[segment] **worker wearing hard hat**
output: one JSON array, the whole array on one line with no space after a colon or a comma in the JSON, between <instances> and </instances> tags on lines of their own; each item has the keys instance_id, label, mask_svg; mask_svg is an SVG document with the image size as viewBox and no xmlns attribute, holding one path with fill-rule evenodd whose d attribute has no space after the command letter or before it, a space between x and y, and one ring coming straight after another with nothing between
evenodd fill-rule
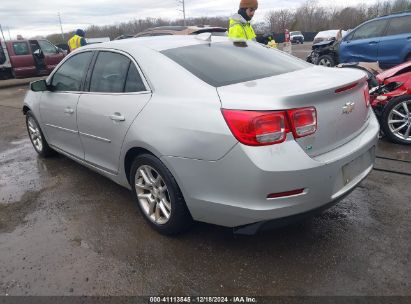
<instances>
[{"instance_id":1,"label":"worker wearing hard hat","mask_svg":"<svg viewBox=\"0 0 411 304\"><path fill-rule=\"evenodd\" d=\"M83 46L87 45L86 39L85 38L85 34L84 30L80 29L77 29L75 34L68 42L68 46L69 44L70 51L74 51L74 50Z\"/></svg>"}]
</instances>

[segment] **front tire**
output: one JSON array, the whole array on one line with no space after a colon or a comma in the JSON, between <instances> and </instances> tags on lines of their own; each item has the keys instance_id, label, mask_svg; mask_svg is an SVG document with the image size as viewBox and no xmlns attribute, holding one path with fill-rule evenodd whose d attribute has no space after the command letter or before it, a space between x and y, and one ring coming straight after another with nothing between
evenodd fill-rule
<instances>
[{"instance_id":1,"label":"front tire","mask_svg":"<svg viewBox=\"0 0 411 304\"><path fill-rule=\"evenodd\" d=\"M41 157L46 158L47 158L56 154L56 152L50 148L42 132L38 122L30 110L26 114L26 125L29 136L32 144L35 150Z\"/></svg>"},{"instance_id":2,"label":"front tire","mask_svg":"<svg viewBox=\"0 0 411 304\"><path fill-rule=\"evenodd\" d=\"M316 64L322 66L330 67L334 67L336 65L335 61L333 57L329 55L322 55L318 57Z\"/></svg>"},{"instance_id":3,"label":"front tire","mask_svg":"<svg viewBox=\"0 0 411 304\"><path fill-rule=\"evenodd\" d=\"M392 99L386 106L383 111L381 119L381 126L385 134L390 141L400 144L411 145L411 95L405 95Z\"/></svg>"},{"instance_id":4,"label":"front tire","mask_svg":"<svg viewBox=\"0 0 411 304\"><path fill-rule=\"evenodd\" d=\"M187 207L180 189L171 173L159 159L150 154L144 154L137 157L132 164L130 173L132 189L139 208L144 217L151 227L162 234L169 235L179 234L189 229L193 222L191 215Z\"/></svg>"}]
</instances>

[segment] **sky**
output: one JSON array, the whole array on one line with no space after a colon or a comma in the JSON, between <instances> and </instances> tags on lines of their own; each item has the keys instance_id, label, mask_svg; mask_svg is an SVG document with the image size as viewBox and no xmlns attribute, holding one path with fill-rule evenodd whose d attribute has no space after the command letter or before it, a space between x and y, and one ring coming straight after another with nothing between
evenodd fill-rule
<instances>
[{"instance_id":1,"label":"sky","mask_svg":"<svg viewBox=\"0 0 411 304\"><path fill-rule=\"evenodd\" d=\"M108 25L150 17L155 18L175 19L182 18L180 0L68 0L0 0L0 25L2 26L5 38L9 40L9 35L13 40L19 34L26 38L37 36L43 36L61 32L58 14L60 13L64 33L79 28L86 28L90 25ZM186 18L194 17L227 16L238 10L239 0L185 0ZM296 8L307 0L259 0L259 7L255 16L255 21L262 21L269 11L287 8ZM343 7L359 3L372 4L377 0L318 0L319 4L327 6L332 2L334 6Z\"/></svg>"}]
</instances>

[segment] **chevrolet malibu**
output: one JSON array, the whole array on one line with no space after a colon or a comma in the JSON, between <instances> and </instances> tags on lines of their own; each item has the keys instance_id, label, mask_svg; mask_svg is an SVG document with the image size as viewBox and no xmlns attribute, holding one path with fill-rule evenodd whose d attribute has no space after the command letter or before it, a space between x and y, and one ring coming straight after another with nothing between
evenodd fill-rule
<instances>
[{"instance_id":1,"label":"chevrolet malibu","mask_svg":"<svg viewBox=\"0 0 411 304\"><path fill-rule=\"evenodd\" d=\"M253 233L276 222L293 218L326 208L347 195L373 169L379 125L371 109L364 72L347 69L332 69L311 65L284 53L252 42L231 41L225 37L196 36L182 36L129 39L83 47L65 58L47 79L33 82L24 102L23 112L26 116L27 129L34 148L41 157L48 157L57 151L133 191L138 207L149 225L161 233L175 234L186 230L194 220L235 228L238 233Z\"/></svg>"}]
</instances>

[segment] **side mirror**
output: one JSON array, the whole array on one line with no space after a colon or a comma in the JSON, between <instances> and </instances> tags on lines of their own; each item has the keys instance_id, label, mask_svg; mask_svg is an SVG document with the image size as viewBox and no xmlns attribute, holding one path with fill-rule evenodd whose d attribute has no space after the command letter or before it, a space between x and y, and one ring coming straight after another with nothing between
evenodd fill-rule
<instances>
[{"instance_id":1,"label":"side mirror","mask_svg":"<svg viewBox=\"0 0 411 304\"><path fill-rule=\"evenodd\" d=\"M39 92L48 91L48 86L45 80L39 80L30 83L30 90L34 92Z\"/></svg>"}]
</instances>

